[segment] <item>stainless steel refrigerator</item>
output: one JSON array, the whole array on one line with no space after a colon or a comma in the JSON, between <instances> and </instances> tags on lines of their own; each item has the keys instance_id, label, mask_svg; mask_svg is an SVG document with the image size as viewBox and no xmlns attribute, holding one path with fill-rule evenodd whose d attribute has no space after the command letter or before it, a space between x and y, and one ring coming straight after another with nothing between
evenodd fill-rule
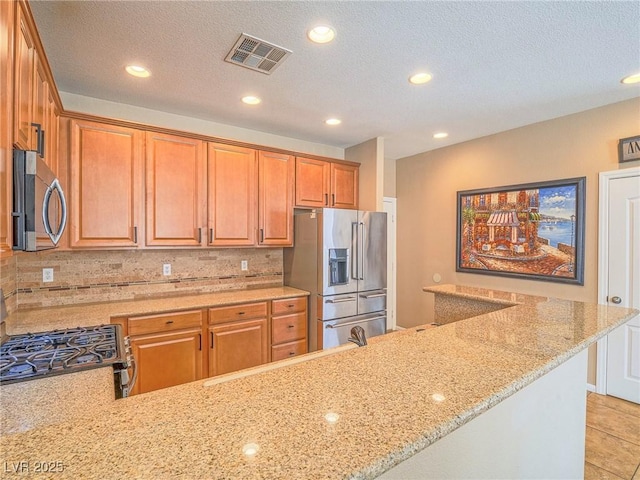
<instances>
[{"instance_id":1,"label":"stainless steel refrigerator","mask_svg":"<svg viewBox=\"0 0 640 480\"><path fill-rule=\"evenodd\" d=\"M309 313L309 351L325 349L346 343L352 327L358 325L363 328L367 338L386 333L387 229L387 213L326 208L313 210L297 210L294 219L294 247L284 249L284 284L311 292Z\"/></svg>"}]
</instances>

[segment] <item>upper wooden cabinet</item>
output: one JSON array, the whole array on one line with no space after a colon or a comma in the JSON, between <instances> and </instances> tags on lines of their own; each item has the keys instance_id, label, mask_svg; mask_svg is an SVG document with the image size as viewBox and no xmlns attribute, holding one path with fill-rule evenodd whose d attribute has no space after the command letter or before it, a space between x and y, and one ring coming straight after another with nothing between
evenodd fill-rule
<instances>
[{"instance_id":1,"label":"upper wooden cabinet","mask_svg":"<svg viewBox=\"0 0 640 480\"><path fill-rule=\"evenodd\" d=\"M259 151L259 241L259 245L272 246L293 246L293 217L294 173L294 157L289 155Z\"/></svg>"},{"instance_id":2,"label":"upper wooden cabinet","mask_svg":"<svg viewBox=\"0 0 640 480\"><path fill-rule=\"evenodd\" d=\"M328 207L352 209L358 209L358 165L337 163L301 157L296 157L295 186L295 205L302 207Z\"/></svg>"},{"instance_id":3,"label":"upper wooden cabinet","mask_svg":"<svg viewBox=\"0 0 640 480\"><path fill-rule=\"evenodd\" d=\"M257 196L257 167L256 150L215 143L208 143L208 244L215 246L231 246L252 245L256 244Z\"/></svg>"},{"instance_id":4,"label":"upper wooden cabinet","mask_svg":"<svg viewBox=\"0 0 640 480\"><path fill-rule=\"evenodd\" d=\"M15 34L14 39L15 44L14 83L14 144L19 148L26 150L36 150L36 138L34 129L31 124L34 120L34 93L35 71L35 58L36 54L34 38L27 22L27 16L21 3L16 2Z\"/></svg>"},{"instance_id":5,"label":"upper wooden cabinet","mask_svg":"<svg viewBox=\"0 0 640 480\"><path fill-rule=\"evenodd\" d=\"M142 175L144 132L137 130L92 122L72 120L70 124L71 145L70 166L70 247L133 247L138 245L138 230L141 226L141 214L143 203L142 189L143 185Z\"/></svg>"},{"instance_id":6,"label":"upper wooden cabinet","mask_svg":"<svg viewBox=\"0 0 640 480\"><path fill-rule=\"evenodd\" d=\"M351 165L336 163L332 162L330 172L331 195L330 206L335 208L354 209L358 209L358 201L359 167Z\"/></svg>"},{"instance_id":7,"label":"upper wooden cabinet","mask_svg":"<svg viewBox=\"0 0 640 480\"><path fill-rule=\"evenodd\" d=\"M207 196L206 191L206 179L205 146L202 141L178 136L147 132L146 137L146 242L147 246L200 246L206 244L206 233L202 231L205 221Z\"/></svg>"},{"instance_id":8,"label":"upper wooden cabinet","mask_svg":"<svg viewBox=\"0 0 640 480\"><path fill-rule=\"evenodd\" d=\"M12 166L13 124L13 106L14 102L13 91L14 69L13 57L15 3L0 0L0 83L2 87L0 91L0 257L13 255L12 244L12 215L13 189Z\"/></svg>"}]
</instances>

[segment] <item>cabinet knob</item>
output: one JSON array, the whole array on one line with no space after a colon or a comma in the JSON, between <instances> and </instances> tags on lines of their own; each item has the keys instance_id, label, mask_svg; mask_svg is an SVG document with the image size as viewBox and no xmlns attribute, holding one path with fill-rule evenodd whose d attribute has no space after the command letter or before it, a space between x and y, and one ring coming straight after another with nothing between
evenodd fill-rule
<instances>
[{"instance_id":1,"label":"cabinet knob","mask_svg":"<svg viewBox=\"0 0 640 480\"><path fill-rule=\"evenodd\" d=\"M612 296L614 297L611 297L610 301L615 304L620 304L622 301L621 297L617 296Z\"/></svg>"}]
</instances>

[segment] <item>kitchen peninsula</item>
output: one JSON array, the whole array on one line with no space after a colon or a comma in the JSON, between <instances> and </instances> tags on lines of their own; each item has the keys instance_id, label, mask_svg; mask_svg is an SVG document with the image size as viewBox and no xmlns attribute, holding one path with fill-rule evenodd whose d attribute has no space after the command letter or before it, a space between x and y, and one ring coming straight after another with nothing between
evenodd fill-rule
<instances>
[{"instance_id":1,"label":"kitchen peninsula","mask_svg":"<svg viewBox=\"0 0 640 480\"><path fill-rule=\"evenodd\" d=\"M506 421L517 434L528 431L526 425L544 420L535 415L537 405L571 407L567 402L585 401L586 347L637 314L636 310L459 286L445 285L425 289L436 294L436 308L455 316L456 302L490 304L479 315L435 328L417 327L371 339L365 348L341 348L334 354L290 364L286 360L256 374L212 384L200 381L115 401L91 415L89 404L82 418L0 437L4 476L12 478L11 467L25 461L30 473L15 472L15 478L39 477L32 469L36 462L51 462L59 471L41 476L57 478L305 478L406 478L411 476L412 462L484 418L532 388L535 394L524 397L525 414L518 410ZM518 465L520 458L506 458L498 447L488 462L497 476L510 464ZM560 390L534 390L565 368L573 379L566 383L561 376L551 383ZM560 457L573 466L583 462L570 458L571 448L548 459L551 466ZM438 475L435 460L422 469L420 479ZM457 450L457 464L465 464L473 452ZM558 432L550 431L544 442L557 443ZM581 446L584 450L584 422ZM483 470L477 476L489 476Z\"/></svg>"}]
</instances>

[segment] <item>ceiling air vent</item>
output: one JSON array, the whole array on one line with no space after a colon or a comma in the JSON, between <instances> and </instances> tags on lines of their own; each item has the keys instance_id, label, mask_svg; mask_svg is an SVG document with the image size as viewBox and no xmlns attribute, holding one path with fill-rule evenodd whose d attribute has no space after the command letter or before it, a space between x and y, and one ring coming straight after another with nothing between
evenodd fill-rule
<instances>
[{"instance_id":1,"label":"ceiling air vent","mask_svg":"<svg viewBox=\"0 0 640 480\"><path fill-rule=\"evenodd\" d=\"M248 35L243 33L228 54L225 61L267 74L270 74L293 52L289 50Z\"/></svg>"}]
</instances>

